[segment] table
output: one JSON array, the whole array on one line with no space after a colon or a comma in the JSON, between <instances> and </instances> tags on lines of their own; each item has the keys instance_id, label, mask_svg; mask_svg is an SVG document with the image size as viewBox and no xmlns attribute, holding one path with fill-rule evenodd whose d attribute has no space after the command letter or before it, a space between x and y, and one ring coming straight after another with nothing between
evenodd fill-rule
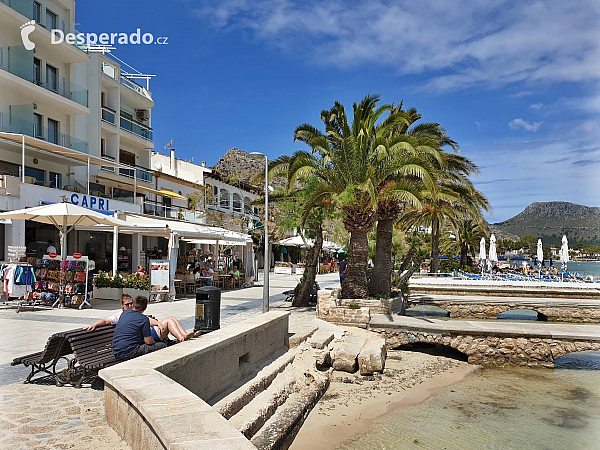
<instances>
[{"instance_id":1,"label":"table","mask_svg":"<svg viewBox=\"0 0 600 450\"><path fill-rule=\"evenodd\" d=\"M213 280L213 277L209 276L199 276L201 277L197 277L197 282L200 281L202 281L204 286L207 286L211 284L209 282Z\"/></svg>"}]
</instances>

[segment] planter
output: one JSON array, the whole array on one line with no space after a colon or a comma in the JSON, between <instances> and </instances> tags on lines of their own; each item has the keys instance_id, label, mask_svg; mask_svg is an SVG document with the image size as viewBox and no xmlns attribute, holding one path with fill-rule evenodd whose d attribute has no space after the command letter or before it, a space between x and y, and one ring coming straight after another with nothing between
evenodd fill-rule
<instances>
[{"instance_id":1,"label":"planter","mask_svg":"<svg viewBox=\"0 0 600 450\"><path fill-rule=\"evenodd\" d=\"M292 267L287 267L275 266L274 271L275 274L285 274L292 275Z\"/></svg>"},{"instance_id":2,"label":"planter","mask_svg":"<svg viewBox=\"0 0 600 450\"><path fill-rule=\"evenodd\" d=\"M102 299L120 301L121 296L124 290L120 288L99 288L93 287L93 299Z\"/></svg>"},{"instance_id":3,"label":"planter","mask_svg":"<svg viewBox=\"0 0 600 450\"><path fill-rule=\"evenodd\" d=\"M127 294L131 296L134 300L137 296L143 296L148 298L149 296L149 291L147 290L142 290L131 288L123 288L123 294Z\"/></svg>"},{"instance_id":4,"label":"planter","mask_svg":"<svg viewBox=\"0 0 600 450\"><path fill-rule=\"evenodd\" d=\"M296 267L296 274L299 275L303 275L305 271L305 267Z\"/></svg>"}]
</instances>

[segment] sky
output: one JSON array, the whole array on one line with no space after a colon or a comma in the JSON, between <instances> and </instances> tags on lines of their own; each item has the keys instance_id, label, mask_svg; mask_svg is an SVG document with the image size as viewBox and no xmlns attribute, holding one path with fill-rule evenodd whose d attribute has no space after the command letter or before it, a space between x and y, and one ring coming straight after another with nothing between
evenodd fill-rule
<instances>
[{"instance_id":1,"label":"sky","mask_svg":"<svg viewBox=\"0 0 600 450\"><path fill-rule=\"evenodd\" d=\"M367 94L380 94L383 103L403 103L405 107L415 107L423 116L422 122L439 122L460 145L461 154L475 161L481 172L472 181L490 200L493 210L485 217L492 223L507 220L535 201L564 201L600 207L600 0L563 1L427 0L416 2L369 0L360 1L222 0L104 0L100 2L77 1L76 18L79 32L133 32L137 29L168 39L166 45L117 45L113 53L142 73L155 75L150 86L155 104L152 114L155 150L165 152L164 144L172 139L177 157L213 165L232 146L250 152L261 152L272 158L306 147L293 141L293 131L299 124L308 123L323 128L319 113L339 100L348 111Z\"/></svg>"}]
</instances>

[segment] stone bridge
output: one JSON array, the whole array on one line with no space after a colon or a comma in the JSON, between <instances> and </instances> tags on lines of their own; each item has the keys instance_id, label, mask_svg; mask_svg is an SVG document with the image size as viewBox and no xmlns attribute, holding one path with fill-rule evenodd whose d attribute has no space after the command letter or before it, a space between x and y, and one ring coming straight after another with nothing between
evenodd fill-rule
<instances>
[{"instance_id":1,"label":"stone bridge","mask_svg":"<svg viewBox=\"0 0 600 450\"><path fill-rule=\"evenodd\" d=\"M499 314L511 310L532 310L538 313L538 320L558 322L581 322L598 323L600 319L600 300L582 299L548 298L529 298L481 296L477 295L459 295L411 294L408 298L408 308L423 305L436 306L448 312L451 318L495 319Z\"/></svg>"},{"instance_id":2,"label":"stone bridge","mask_svg":"<svg viewBox=\"0 0 600 450\"><path fill-rule=\"evenodd\" d=\"M381 333L385 338L388 349L407 344L420 342L424 343L439 344L453 348L466 355L469 363L487 366L520 366L553 368L555 360L569 353L591 350L600 350L600 325L532 324L497 322L455 321L378 314L372 316L368 326L370 330Z\"/></svg>"}]
</instances>

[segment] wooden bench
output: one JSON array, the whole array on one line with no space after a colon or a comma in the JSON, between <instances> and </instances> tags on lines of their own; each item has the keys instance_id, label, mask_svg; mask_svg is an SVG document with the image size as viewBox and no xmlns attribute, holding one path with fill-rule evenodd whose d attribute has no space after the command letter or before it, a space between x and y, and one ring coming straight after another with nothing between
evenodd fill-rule
<instances>
[{"instance_id":1,"label":"wooden bench","mask_svg":"<svg viewBox=\"0 0 600 450\"><path fill-rule=\"evenodd\" d=\"M68 345L64 346L64 337L57 333L51 336L48 340L43 351L16 358L11 362L11 366L22 364L26 367L31 367L31 372L24 383L29 383L34 375L41 372L44 372L54 377L57 386L61 386L63 383L56 372L56 364L62 357L68 360L66 356L72 353L71 349Z\"/></svg>"},{"instance_id":2,"label":"wooden bench","mask_svg":"<svg viewBox=\"0 0 600 450\"><path fill-rule=\"evenodd\" d=\"M88 381L92 382L98 375L98 371L103 368L122 362L114 357L112 349L112 343L115 326L109 325L105 325L92 330L77 329L58 334L63 336L65 340L65 345L69 345L74 356L69 362L67 369L65 371L66 379L65 383L74 384L74 388L81 388L82 384ZM75 383L73 378L76 372L77 367L83 368L83 373L80 379Z\"/></svg>"}]
</instances>

